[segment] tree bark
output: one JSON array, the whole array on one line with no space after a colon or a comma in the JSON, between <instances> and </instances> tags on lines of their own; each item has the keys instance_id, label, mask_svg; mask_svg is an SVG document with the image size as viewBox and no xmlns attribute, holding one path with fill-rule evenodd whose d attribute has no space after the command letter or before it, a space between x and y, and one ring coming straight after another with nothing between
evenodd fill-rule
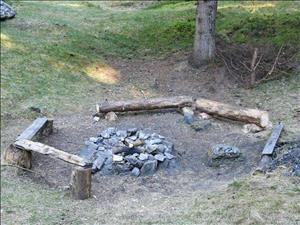
<instances>
[{"instance_id":1,"label":"tree bark","mask_svg":"<svg viewBox=\"0 0 300 225\"><path fill-rule=\"evenodd\" d=\"M196 19L196 29L194 41L194 45L193 52L191 56L190 61L191 65L196 66L194 67L199 67L206 64L214 59L216 50L215 41L215 22L217 10L217 0L198 0L197 12Z\"/></svg>"}]
</instances>

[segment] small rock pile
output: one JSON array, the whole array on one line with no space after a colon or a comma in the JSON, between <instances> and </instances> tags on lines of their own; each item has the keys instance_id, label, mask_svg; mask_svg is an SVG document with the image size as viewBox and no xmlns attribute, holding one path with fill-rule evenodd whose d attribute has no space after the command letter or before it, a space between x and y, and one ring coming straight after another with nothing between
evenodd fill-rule
<instances>
[{"instance_id":1,"label":"small rock pile","mask_svg":"<svg viewBox=\"0 0 300 225\"><path fill-rule=\"evenodd\" d=\"M134 128L122 130L112 127L110 127L98 134L97 137L92 137L85 143L85 147L80 152L80 156L88 161L93 162L92 172L95 173L99 170L103 175L122 174L130 174L134 176L145 175L153 175L158 168L167 168L175 164L175 157L173 151L174 145L165 139L165 137L155 133L148 133L150 131Z\"/></svg>"},{"instance_id":2,"label":"small rock pile","mask_svg":"<svg viewBox=\"0 0 300 225\"><path fill-rule=\"evenodd\" d=\"M11 6L10 6L6 3L1 0L0 3L0 19L3 20L7 19L12 18L16 15L15 11L13 10Z\"/></svg>"}]
</instances>

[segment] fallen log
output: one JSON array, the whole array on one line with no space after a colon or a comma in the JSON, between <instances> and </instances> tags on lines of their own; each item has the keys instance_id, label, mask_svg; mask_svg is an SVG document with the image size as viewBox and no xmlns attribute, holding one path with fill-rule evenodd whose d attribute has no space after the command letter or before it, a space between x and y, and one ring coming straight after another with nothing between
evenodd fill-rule
<instances>
[{"instance_id":1,"label":"fallen log","mask_svg":"<svg viewBox=\"0 0 300 225\"><path fill-rule=\"evenodd\" d=\"M176 97L157 98L136 100L122 101L111 102L111 103L106 102L97 106L97 112L100 113L117 112L138 111L150 110L161 109L175 108L179 108L187 106L192 106L193 102L193 98L189 96L174 96Z\"/></svg>"},{"instance_id":2,"label":"fallen log","mask_svg":"<svg viewBox=\"0 0 300 225\"><path fill-rule=\"evenodd\" d=\"M82 158L76 155L71 154L47 145L38 142L34 142L29 140L21 139L23 140L17 140L14 144L15 147L22 150L37 152L45 155L49 155L55 158L60 159L69 163L84 167L92 164L88 162Z\"/></svg>"},{"instance_id":3,"label":"fallen log","mask_svg":"<svg viewBox=\"0 0 300 225\"><path fill-rule=\"evenodd\" d=\"M196 109L202 112L204 112L208 114L215 115L226 118L238 121L240 121L249 123L253 123L259 126L264 128L268 126L270 122L268 112L255 109L243 108L241 108L227 104L222 103L205 99L201 98L197 98L195 104Z\"/></svg>"}]
</instances>

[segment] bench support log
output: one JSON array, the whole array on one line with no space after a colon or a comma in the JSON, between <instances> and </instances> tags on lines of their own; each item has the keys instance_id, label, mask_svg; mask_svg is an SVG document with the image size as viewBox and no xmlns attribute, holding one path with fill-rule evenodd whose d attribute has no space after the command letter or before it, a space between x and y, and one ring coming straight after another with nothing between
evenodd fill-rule
<instances>
[{"instance_id":1,"label":"bench support log","mask_svg":"<svg viewBox=\"0 0 300 225\"><path fill-rule=\"evenodd\" d=\"M3 154L4 154L3 157L5 161L6 162L10 164L25 168L30 169L32 165L31 161L32 157L32 155L30 151L25 151L21 149L18 149L14 144L10 144L5 150Z\"/></svg>"},{"instance_id":2,"label":"bench support log","mask_svg":"<svg viewBox=\"0 0 300 225\"><path fill-rule=\"evenodd\" d=\"M74 199L79 200L83 200L89 198L91 195L91 173L92 169L90 168L75 167L72 172L71 177L71 183L70 181L71 186L70 191L71 189L71 197Z\"/></svg>"},{"instance_id":3,"label":"bench support log","mask_svg":"<svg viewBox=\"0 0 300 225\"><path fill-rule=\"evenodd\" d=\"M17 137L16 140L38 140L43 136L47 136L52 133L53 129L53 120L49 119L45 117L40 117L42 118L38 118ZM32 165L31 161L32 155L31 151L26 151L20 148L19 148L13 144L11 144L4 150L3 154L3 158L7 163L19 166L25 168L30 169Z\"/></svg>"}]
</instances>

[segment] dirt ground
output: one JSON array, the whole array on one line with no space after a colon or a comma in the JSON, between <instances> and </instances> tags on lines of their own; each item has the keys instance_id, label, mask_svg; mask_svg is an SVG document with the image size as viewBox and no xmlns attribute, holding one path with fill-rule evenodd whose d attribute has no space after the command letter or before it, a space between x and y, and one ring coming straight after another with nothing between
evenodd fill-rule
<instances>
[{"instance_id":1,"label":"dirt ground","mask_svg":"<svg viewBox=\"0 0 300 225\"><path fill-rule=\"evenodd\" d=\"M166 137L170 141L174 143L178 164L177 170L166 171L160 170L153 176L141 177L121 176L123 175L103 176L98 173L92 176L92 204L99 209L115 212L114 216L124 216L124 209L127 217L123 221L132 220L137 212L149 220L155 216L162 216L161 212L156 210L159 203L164 216L173 214L176 210L176 202L183 202L193 193L199 192L203 193L221 189L238 178L249 176L256 166L260 158L260 154L267 138L268 132L258 136L242 133L242 124L212 118L211 123L213 125L203 131L197 132L183 122L183 116L176 112L119 115L119 119L113 123L102 119L98 122L94 122L92 116L95 112L95 104L106 99L100 99L95 96L84 110L68 113L62 113L54 115L54 133L41 141L45 143L71 153L77 154L84 145L84 141L109 127L126 128L134 127L147 128ZM226 77L224 68L215 65L196 70L190 67L187 62L187 55L176 54L172 57L159 60L125 60L111 59L110 63L119 73L119 85L110 87L106 91L108 100L124 99L132 95L138 98L157 96L190 95L196 97L203 97L237 105L252 107L260 107L254 99L249 98L249 91L237 88L235 83ZM33 154L33 170L40 175L28 173L26 175L32 182L57 189L64 189L68 186L72 167L61 161L37 154ZM222 143L237 146L242 152L242 156L237 159L223 163L218 167L212 167L208 165L207 151L214 145ZM31 120L21 120L16 123L11 121L8 127L3 134L2 146L5 146L13 140L15 136L31 123ZM119 207L123 209L118 212ZM275 113L270 111L271 115Z\"/></svg>"},{"instance_id":2,"label":"dirt ground","mask_svg":"<svg viewBox=\"0 0 300 225\"><path fill-rule=\"evenodd\" d=\"M183 192L197 190L210 190L235 179L251 173L257 164L264 144L264 140L243 133L241 124L215 119L211 120L212 126L200 132L195 131L183 121L183 116L176 112L148 113L138 114L120 115L118 120L114 122L109 122L103 119L95 123L92 118L94 105L92 107L83 112L78 112L71 114L54 116L54 121L55 132L49 137L44 139L43 142L50 145L71 153L77 154L84 145L84 141L108 127L128 128L132 127L147 128L166 137L170 141L174 143L177 155L178 165L176 169L171 171L160 171L153 176L136 178L118 175L112 176L102 176L98 174L93 175L93 193L97 198L111 200L108 196L123 195L128 192L128 199L133 194L145 195L148 191L163 194L177 194ZM156 96L189 95L208 98L225 102L235 103L235 98L231 96L231 89L236 85L226 79L224 68L215 67L207 67L199 71L190 67L186 60L182 61L182 55L176 56L167 60L153 61L126 61L112 60L111 64L120 71L120 83L136 85L142 89L154 90ZM69 182L71 167L65 163L34 153L33 164L33 170L43 174L44 178L38 181L54 186L67 186ZM208 165L207 153L214 145L223 143L239 147L243 155L238 159L222 163L219 167L212 167ZM126 91L120 84L120 88L108 92L107 99L116 99ZM145 94L142 90L138 95Z\"/></svg>"}]
</instances>

